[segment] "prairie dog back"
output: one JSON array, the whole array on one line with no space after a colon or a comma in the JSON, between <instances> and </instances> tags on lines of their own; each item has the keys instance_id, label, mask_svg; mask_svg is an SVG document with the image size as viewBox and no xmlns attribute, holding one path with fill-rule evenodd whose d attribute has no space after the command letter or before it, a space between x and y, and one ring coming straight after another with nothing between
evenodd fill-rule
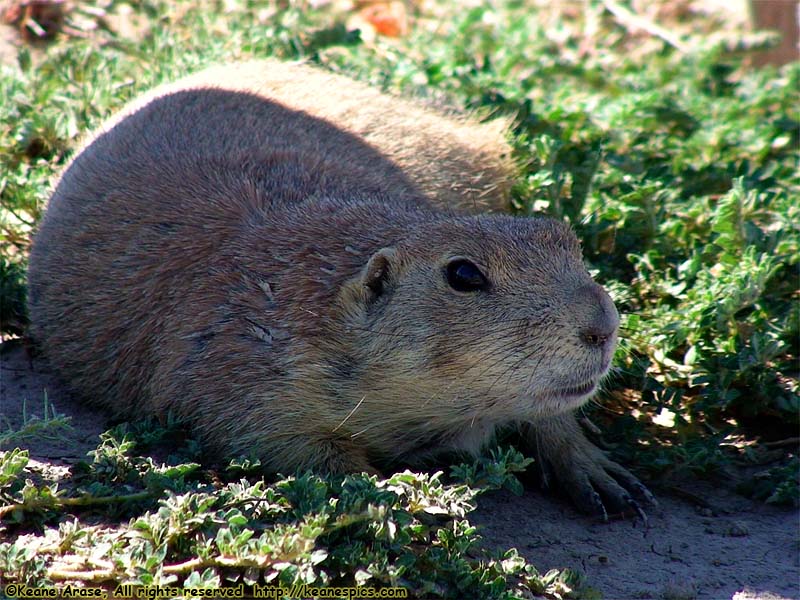
<instances>
[{"instance_id":1,"label":"prairie dog back","mask_svg":"<svg viewBox=\"0 0 800 600\"><path fill-rule=\"evenodd\" d=\"M394 164L401 165L406 179L436 207L475 213L507 209L511 185L518 170L512 158L507 136L510 122L502 117L483 122L464 114L450 113L401 97L383 93L364 83L303 63L295 63L266 59L212 67L175 82L160 86L135 100L103 126L96 135L109 128L158 97L181 91L204 88L247 93L335 125L337 130L357 137ZM345 168L379 169L381 165L359 163L351 153L342 151L342 143L336 139L303 136L302 129L287 137L282 135L287 127L276 131L271 142L290 144L293 150L305 148L341 164ZM249 124L243 116L239 133L226 132L226 136L239 135L245 141L249 135ZM195 119L204 120L206 115L194 114ZM376 176L388 176L379 170Z\"/></svg>"}]
</instances>

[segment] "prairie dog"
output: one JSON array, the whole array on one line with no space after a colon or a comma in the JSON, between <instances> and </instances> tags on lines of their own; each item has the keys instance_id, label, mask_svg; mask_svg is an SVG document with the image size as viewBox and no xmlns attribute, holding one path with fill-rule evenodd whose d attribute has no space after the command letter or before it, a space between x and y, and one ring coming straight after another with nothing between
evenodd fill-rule
<instances>
[{"instance_id":1,"label":"prairie dog","mask_svg":"<svg viewBox=\"0 0 800 600\"><path fill-rule=\"evenodd\" d=\"M187 419L212 451L217 455L256 454L272 472L309 468L331 473L380 469L426 461L445 451L477 452L501 426L519 425L525 441L583 510L601 512L635 507L631 494L650 501L649 491L622 467L610 461L584 437L570 412L590 398L611 363L619 321L613 302L584 268L579 241L567 225L552 219L468 214L478 208L497 208L505 202L513 171L502 123L481 124L466 117L450 116L306 65L257 61L209 69L142 97L99 129L63 173L33 242L29 274L32 334L58 372L86 400L124 417L171 412Z\"/></svg>"}]
</instances>

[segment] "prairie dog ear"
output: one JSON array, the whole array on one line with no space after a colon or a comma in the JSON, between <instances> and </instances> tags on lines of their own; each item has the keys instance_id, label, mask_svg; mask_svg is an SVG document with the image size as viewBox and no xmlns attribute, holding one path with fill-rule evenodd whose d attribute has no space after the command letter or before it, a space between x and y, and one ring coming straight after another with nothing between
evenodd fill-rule
<instances>
[{"instance_id":1,"label":"prairie dog ear","mask_svg":"<svg viewBox=\"0 0 800 600\"><path fill-rule=\"evenodd\" d=\"M397 255L395 248L387 247L375 252L369 259L367 263L357 275L345 283L341 291L340 298L346 311L351 312L358 312L358 308L366 308L372 303L390 290L393 282L393 273L396 273Z\"/></svg>"},{"instance_id":2,"label":"prairie dog ear","mask_svg":"<svg viewBox=\"0 0 800 600\"><path fill-rule=\"evenodd\" d=\"M393 248L382 248L373 254L364 268L361 273L361 277L362 285L370 291L373 296L373 300L380 296L386 292L391 282L391 277L396 258L396 250Z\"/></svg>"}]
</instances>

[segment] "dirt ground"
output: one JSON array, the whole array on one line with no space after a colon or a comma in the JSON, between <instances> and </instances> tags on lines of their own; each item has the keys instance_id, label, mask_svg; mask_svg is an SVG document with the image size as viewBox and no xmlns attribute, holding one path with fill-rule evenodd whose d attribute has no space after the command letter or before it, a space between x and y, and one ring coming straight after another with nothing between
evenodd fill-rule
<instances>
[{"instance_id":1,"label":"dirt ground","mask_svg":"<svg viewBox=\"0 0 800 600\"><path fill-rule=\"evenodd\" d=\"M481 497L469 520L479 525L486 545L504 549L514 547L541 571L567 567L585 574L590 585L610 600L643 599L685 600L698 599L774 600L800 598L800 517L797 511L783 510L750 501L727 490L700 482L680 484L700 501L691 502L659 488L657 482L652 486L659 498L660 510L649 513L649 528L631 520L602 524L578 514L564 501L530 490L520 497L498 492ZM103 416L74 402L41 360L29 361L19 342L0 344L0 434L9 428L16 430L23 425L23 414L42 416L44 393L57 413L71 417L72 429L62 439L35 438L26 443L33 458L49 465L54 474L81 458L97 445L97 437L108 425Z\"/></svg>"}]
</instances>

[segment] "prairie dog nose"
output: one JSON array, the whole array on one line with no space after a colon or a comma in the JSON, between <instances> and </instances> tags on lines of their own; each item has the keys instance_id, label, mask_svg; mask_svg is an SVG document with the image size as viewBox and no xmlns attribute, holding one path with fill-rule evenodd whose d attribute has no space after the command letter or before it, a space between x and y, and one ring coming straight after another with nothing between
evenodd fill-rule
<instances>
[{"instance_id":1,"label":"prairie dog nose","mask_svg":"<svg viewBox=\"0 0 800 600\"><path fill-rule=\"evenodd\" d=\"M602 348L613 338L619 325L619 315L613 302L608 294L602 286L593 282L578 289L575 294L575 305L578 309L578 319L580 324L578 332L582 343L588 346Z\"/></svg>"}]
</instances>

